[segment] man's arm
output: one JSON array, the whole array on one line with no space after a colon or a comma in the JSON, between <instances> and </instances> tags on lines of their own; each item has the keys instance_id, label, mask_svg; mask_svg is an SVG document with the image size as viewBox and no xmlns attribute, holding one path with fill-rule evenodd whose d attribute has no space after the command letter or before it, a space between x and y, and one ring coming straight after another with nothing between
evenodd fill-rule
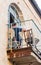
<instances>
[{"instance_id":1,"label":"man's arm","mask_svg":"<svg viewBox=\"0 0 41 65\"><path fill-rule=\"evenodd\" d=\"M23 28L19 28L20 31L26 32L26 29Z\"/></svg>"}]
</instances>

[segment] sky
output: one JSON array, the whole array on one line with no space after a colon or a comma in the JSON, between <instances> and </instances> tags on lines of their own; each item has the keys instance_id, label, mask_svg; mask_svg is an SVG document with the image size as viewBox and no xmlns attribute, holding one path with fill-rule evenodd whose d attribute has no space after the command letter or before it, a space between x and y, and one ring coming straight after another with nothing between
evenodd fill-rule
<instances>
[{"instance_id":1,"label":"sky","mask_svg":"<svg viewBox=\"0 0 41 65\"><path fill-rule=\"evenodd\" d=\"M35 0L37 3L41 11L41 0Z\"/></svg>"}]
</instances>

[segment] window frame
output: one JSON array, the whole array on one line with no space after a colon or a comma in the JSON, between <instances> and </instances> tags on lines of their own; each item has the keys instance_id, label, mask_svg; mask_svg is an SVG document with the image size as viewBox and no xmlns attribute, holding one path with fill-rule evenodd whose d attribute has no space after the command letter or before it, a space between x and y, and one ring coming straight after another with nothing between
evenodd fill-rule
<instances>
[{"instance_id":1,"label":"window frame","mask_svg":"<svg viewBox=\"0 0 41 65\"><path fill-rule=\"evenodd\" d=\"M36 12L39 16L41 19L41 11L39 7L38 6L38 5L35 0L29 0L29 1L35 10Z\"/></svg>"}]
</instances>

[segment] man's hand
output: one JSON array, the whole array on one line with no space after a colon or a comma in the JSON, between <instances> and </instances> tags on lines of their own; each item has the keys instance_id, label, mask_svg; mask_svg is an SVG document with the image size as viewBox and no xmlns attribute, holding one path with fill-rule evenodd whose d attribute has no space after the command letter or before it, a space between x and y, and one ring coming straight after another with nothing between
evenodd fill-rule
<instances>
[{"instance_id":1,"label":"man's hand","mask_svg":"<svg viewBox=\"0 0 41 65\"><path fill-rule=\"evenodd\" d=\"M23 32L26 32L26 29L22 29Z\"/></svg>"}]
</instances>

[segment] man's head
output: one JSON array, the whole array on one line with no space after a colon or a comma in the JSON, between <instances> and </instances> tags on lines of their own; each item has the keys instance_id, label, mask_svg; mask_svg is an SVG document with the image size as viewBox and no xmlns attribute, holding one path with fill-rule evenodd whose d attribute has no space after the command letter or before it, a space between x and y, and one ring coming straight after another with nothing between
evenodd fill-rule
<instances>
[{"instance_id":1,"label":"man's head","mask_svg":"<svg viewBox=\"0 0 41 65\"><path fill-rule=\"evenodd\" d=\"M13 23L12 26L16 26L16 23Z\"/></svg>"}]
</instances>

